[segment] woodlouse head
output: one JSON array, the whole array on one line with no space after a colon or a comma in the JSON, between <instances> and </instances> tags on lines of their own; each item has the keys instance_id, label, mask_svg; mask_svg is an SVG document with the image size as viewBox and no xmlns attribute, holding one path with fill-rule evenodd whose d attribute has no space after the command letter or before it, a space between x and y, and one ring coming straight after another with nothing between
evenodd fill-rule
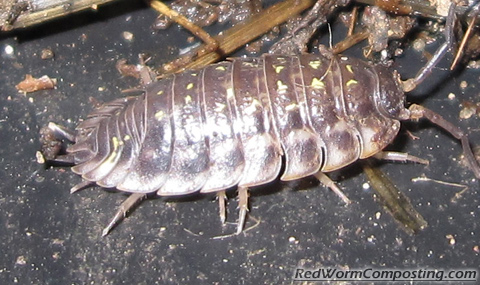
<instances>
[{"instance_id":1,"label":"woodlouse head","mask_svg":"<svg viewBox=\"0 0 480 285\"><path fill-rule=\"evenodd\" d=\"M377 91L374 95L375 99L375 103L379 112L384 115L390 118L398 120L406 120L410 117L408 109L405 108L405 94L403 89L398 80L398 75L394 71L392 77L392 70L386 67L380 65L374 66L378 76L378 87Z\"/></svg>"}]
</instances>

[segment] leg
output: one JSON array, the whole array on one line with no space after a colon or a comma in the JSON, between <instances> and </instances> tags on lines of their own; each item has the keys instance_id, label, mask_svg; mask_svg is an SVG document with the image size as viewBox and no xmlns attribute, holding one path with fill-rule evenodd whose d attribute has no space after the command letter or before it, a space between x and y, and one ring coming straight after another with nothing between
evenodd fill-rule
<instances>
[{"instance_id":1,"label":"leg","mask_svg":"<svg viewBox=\"0 0 480 285\"><path fill-rule=\"evenodd\" d=\"M461 141L464 154L467 161L468 165L478 180L480 177L480 167L474 155L469 143L467 134L465 134L462 130L446 120L438 114L428 109L416 104L412 104L409 108L410 112L410 120L417 120L421 118L427 119L434 124L442 128L453 136Z\"/></svg>"},{"instance_id":2,"label":"leg","mask_svg":"<svg viewBox=\"0 0 480 285\"><path fill-rule=\"evenodd\" d=\"M249 195L247 187L238 187L238 192L239 214L239 218L237 226L237 230L236 234L240 234L244 227L247 211L248 213L248 199Z\"/></svg>"},{"instance_id":3,"label":"leg","mask_svg":"<svg viewBox=\"0 0 480 285\"><path fill-rule=\"evenodd\" d=\"M126 215L128 211L134 207L136 203L140 201L146 197L146 195L142 193L132 193L120 206L118 210L113 218L110 223L106 226L102 232L102 236L106 236L111 230L111 229L119 223Z\"/></svg>"},{"instance_id":4,"label":"leg","mask_svg":"<svg viewBox=\"0 0 480 285\"><path fill-rule=\"evenodd\" d=\"M313 175L322 183L322 184L329 188L342 199L345 203L346 204L350 204L351 202L349 199L341 190L335 183L335 182L330 179L327 175L320 171Z\"/></svg>"},{"instance_id":5,"label":"leg","mask_svg":"<svg viewBox=\"0 0 480 285\"><path fill-rule=\"evenodd\" d=\"M380 160L387 160L405 162L409 161L410 162L418 163L428 165L430 161L408 154L408 153L389 151L381 151L374 155L373 157Z\"/></svg>"},{"instance_id":6,"label":"leg","mask_svg":"<svg viewBox=\"0 0 480 285\"><path fill-rule=\"evenodd\" d=\"M222 224L225 224L226 218L226 204L225 206L226 200L226 195L225 191L219 191L216 193L219 204L219 213Z\"/></svg>"},{"instance_id":7,"label":"leg","mask_svg":"<svg viewBox=\"0 0 480 285\"><path fill-rule=\"evenodd\" d=\"M83 180L83 181L74 186L70 189L70 193L72 194L87 187L92 186L96 183L95 182L87 181L88 180Z\"/></svg>"}]
</instances>

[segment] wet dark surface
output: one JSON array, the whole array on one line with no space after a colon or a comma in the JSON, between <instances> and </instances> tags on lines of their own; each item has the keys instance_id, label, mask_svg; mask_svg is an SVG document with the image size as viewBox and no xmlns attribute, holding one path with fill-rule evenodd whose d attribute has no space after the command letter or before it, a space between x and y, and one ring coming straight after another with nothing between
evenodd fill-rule
<instances>
[{"instance_id":1,"label":"wet dark surface","mask_svg":"<svg viewBox=\"0 0 480 285\"><path fill-rule=\"evenodd\" d=\"M246 223L247 230L239 235L214 239L219 236L234 233L237 215L235 199L230 199L228 224L222 228L213 196L190 197L180 200L153 199L144 202L107 237L101 237L101 231L126 196L94 187L70 196L69 189L81 179L66 168L46 168L36 162L35 153L39 149L38 130L52 120L73 129L80 118L84 118L92 107L88 97L106 101L123 96L121 90L137 86L137 80L122 78L115 68L116 61L123 57L136 64L138 53L147 52L154 56L154 62L164 62L177 54L176 46L185 47L188 34L173 26L167 31L154 32L149 28L155 17L154 12L138 4L81 16L1 38L0 43L0 164L4 170L0 174L0 283L39 284L91 284L206 283L290 283L295 267L334 266L340 268L418 268L451 269L478 268L480 261L480 184L461 161L461 148L458 142L429 124L408 124L400 132L395 148L430 160L430 166L412 164L386 163L381 166L429 223L428 227L415 236L407 235L375 200L373 190L361 187L367 180L356 165L332 176L354 203L346 207L334 194L311 179L290 183L276 183L251 192L251 216ZM464 120L458 119L462 101L480 102L478 83L480 74L479 70L468 70L454 76L440 67L433 78L441 78L443 82L418 91L419 95L415 100L440 113L470 134L473 145L480 146L480 119L476 116ZM58 80L58 88L23 96L14 86L23 79L26 73L38 77L45 74ZM398 61L401 74L412 75L423 56L413 52ZM453 203L452 198L463 188L428 181L412 183L411 178L422 176L463 185L469 189ZM55 54L55 59L42 60L39 55L44 48L51 48ZM124 31L133 32L134 40L130 43L121 36ZM8 44L15 52L10 57L5 51ZM459 87L464 79L470 84L464 90ZM412 140L407 134L407 129L420 139ZM455 94L455 99L447 99L450 92Z\"/></svg>"}]
</instances>

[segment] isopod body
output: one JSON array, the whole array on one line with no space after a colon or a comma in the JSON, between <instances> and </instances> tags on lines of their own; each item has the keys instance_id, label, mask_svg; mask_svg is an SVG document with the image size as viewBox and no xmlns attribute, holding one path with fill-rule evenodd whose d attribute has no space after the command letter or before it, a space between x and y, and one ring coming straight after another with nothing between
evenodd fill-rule
<instances>
[{"instance_id":1,"label":"isopod body","mask_svg":"<svg viewBox=\"0 0 480 285\"><path fill-rule=\"evenodd\" d=\"M200 70L186 71L149 84L140 90L143 94L115 100L97 107L72 133L54 124L42 130L43 152L49 160L73 164L72 170L85 180L72 188L72 192L94 183L105 188L114 188L131 194L102 233L107 234L132 206L148 193L155 193L161 196L184 195L195 192L216 192L219 198L221 220L225 221L224 190L238 186L240 216L236 233L242 230L247 210L249 187L265 184L279 177L284 162L284 169L280 178L285 181L299 179L313 174L324 184L333 190L348 204L348 199L336 185L324 173L342 168L358 160L372 156L404 161L409 160L422 163L426 161L408 154L382 151L397 135L402 120L426 118L460 140L470 169L480 180L480 169L471 149L466 134L434 112L416 104L405 109L404 84L386 67L370 64L358 59L328 54L291 56L265 55L258 58L240 58L207 66ZM57 136L75 143L67 148L67 155L56 156L61 144Z\"/></svg>"},{"instance_id":2,"label":"isopod body","mask_svg":"<svg viewBox=\"0 0 480 285\"><path fill-rule=\"evenodd\" d=\"M369 157L379 152L393 140L399 130L400 120L409 119L410 111L404 107L404 93L398 81L386 67L371 65L355 58L315 55L286 56L267 55L257 58L240 58L208 66L204 69L176 74L146 86L141 96L117 99L94 110L76 129L75 144L66 149L76 165L71 169L88 181L94 182L103 187L112 187L131 193L146 193L155 192L159 195L182 195L197 191L204 192L217 192L234 186L247 187L265 184L275 179L280 174L283 155L286 168L280 178L285 181L297 179L321 172L337 170L357 160Z\"/></svg>"}]
</instances>

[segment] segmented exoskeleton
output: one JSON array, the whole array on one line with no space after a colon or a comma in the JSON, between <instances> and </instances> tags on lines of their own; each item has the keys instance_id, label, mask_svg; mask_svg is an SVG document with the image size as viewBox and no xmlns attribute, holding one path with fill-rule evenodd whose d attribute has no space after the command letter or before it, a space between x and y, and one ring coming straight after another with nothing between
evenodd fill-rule
<instances>
[{"instance_id":1,"label":"segmented exoskeleton","mask_svg":"<svg viewBox=\"0 0 480 285\"><path fill-rule=\"evenodd\" d=\"M401 120L425 118L441 127L461 141L465 157L476 177L480 179L480 168L473 154L466 134L434 112L414 103L406 110L404 92L411 90L423 80L453 44L454 3L450 8L445 31L447 41L437 51L426 65L414 78L401 82L396 73L383 66L369 64L358 59L330 54L289 56L267 55L257 58L239 58L207 66L201 70L187 71L149 84L141 90L142 95L114 100L97 108L79 125L74 133L52 123L41 131L42 150L48 160L73 164L72 170L85 180L72 188L72 192L91 184L132 193L104 231L104 236L119 221L129 209L147 193L156 193L162 196L183 195L194 192L216 192L219 197L220 209L224 208L224 190L238 186L240 215L237 232L241 231L246 216L249 187L266 184L280 175L283 160L284 169L280 179L286 181L314 175L348 203L348 199L324 173L339 169L361 159L373 156L389 159L425 163L425 160L402 153L381 151L397 136ZM72 142L65 155L58 155L63 138Z\"/></svg>"},{"instance_id":2,"label":"segmented exoskeleton","mask_svg":"<svg viewBox=\"0 0 480 285\"><path fill-rule=\"evenodd\" d=\"M285 158L285 170L281 177L282 181L297 179L320 172L327 172L341 168L359 159L368 157L382 150L396 135L400 125L398 120L409 119L409 112L403 106L403 92L386 69L351 58L307 55L297 56L266 56L258 58L237 59L208 66L201 70L184 72L146 86L143 96L120 99L105 104L91 113L86 120L78 125L74 145L67 150L73 156L75 165L72 170L88 181L92 181L103 187L112 187L132 193L147 193L155 191L160 195L181 195L197 191L210 192L221 190L234 186L247 187L264 184L273 180L279 175L283 154Z\"/></svg>"},{"instance_id":3,"label":"segmented exoskeleton","mask_svg":"<svg viewBox=\"0 0 480 285\"><path fill-rule=\"evenodd\" d=\"M203 69L177 74L145 86L141 96L118 99L96 108L76 129L76 135L50 124L50 129L60 130L75 143L67 148L67 155L58 160L74 163L72 170L87 181L74 187L74 191L89 183L133 193L104 232L105 235L130 206L146 193L156 192L160 196L182 195L194 192L221 192L236 185L244 196L243 219L245 215L247 188L272 181L279 175L283 156L285 167L280 179L286 181L314 175L331 188L340 192L324 173L339 169L357 160L379 154L394 138L399 130L400 120L426 118L446 129L462 142L465 153L476 176L480 178L480 169L476 163L465 134L433 112L418 105L412 105L408 110L404 106L404 93L397 77L387 68L370 64L355 58L317 55L283 56L267 55L257 58L239 58L211 65ZM405 154L387 153L383 157L399 160L423 161Z\"/></svg>"}]
</instances>

